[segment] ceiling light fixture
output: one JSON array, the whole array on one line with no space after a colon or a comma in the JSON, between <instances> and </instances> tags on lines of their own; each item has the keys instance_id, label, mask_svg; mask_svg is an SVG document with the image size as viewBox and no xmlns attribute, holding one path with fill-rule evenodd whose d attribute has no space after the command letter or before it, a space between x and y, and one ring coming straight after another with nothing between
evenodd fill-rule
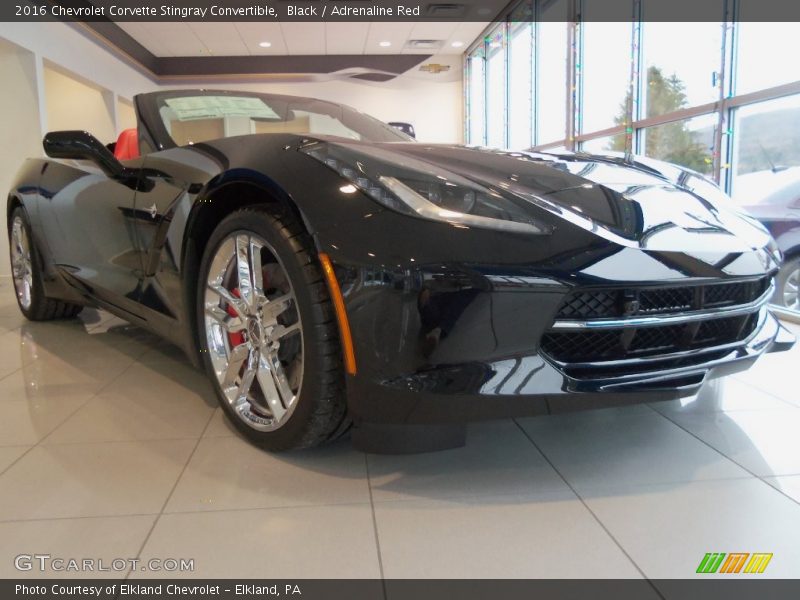
<instances>
[{"instance_id":1,"label":"ceiling light fixture","mask_svg":"<svg viewBox=\"0 0 800 600\"><path fill-rule=\"evenodd\" d=\"M388 47L392 45L393 44L389 41L381 41L380 43L379 41L379 46L384 47Z\"/></svg>"},{"instance_id":2,"label":"ceiling light fixture","mask_svg":"<svg viewBox=\"0 0 800 600\"><path fill-rule=\"evenodd\" d=\"M272 46L271 42L265 41L263 41L258 44L258 45L263 48L268 48Z\"/></svg>"},{"instance_id":3,"label":"ceiling light fixture","mask_svg":"<svg viewBox=\"0 0 800 600\"><path fill-rule=\"evenodd\" d=\"M451 43L451 45L452 47L457 48L464 46L464 42L460 41L455 41Z\"/></svg>"}]
</instances>

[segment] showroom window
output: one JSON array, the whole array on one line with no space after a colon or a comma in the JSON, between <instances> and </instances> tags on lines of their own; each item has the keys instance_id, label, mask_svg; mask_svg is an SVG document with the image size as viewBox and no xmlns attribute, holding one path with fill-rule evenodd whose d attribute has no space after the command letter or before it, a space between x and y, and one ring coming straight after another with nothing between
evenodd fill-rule
<instances>
[{"instance_id":1,"label":"showroom window","mask_svg":"<svg viewBox=\"0 0 800 600\"><path fill-rule=\"evenodd\" d=\"M647 22L642 25L645 81L644 93L645 113L648 117L662 115L691 106L709 103L719 100L719 89L721 57L722 27L720 23L693 23Z\"/></svg>"},{"instance_id":2,"label":"showroom window","mask_svg":"<svg viewBox=\"0 0 800 600\"><path fill-rule=\"evenodd\" d=\"M528 22L509 24L509 107L509 123L513 123L514 127L509 127L508 135L509 139L508 147L517 150L529 149L534 143L533 134L533 24Z\"/></svg>"},{"instance_id":3,"label":"showroom window","mask_svg":"<svg viewBox=\"0 0 800 600\"><path fill-rule=\"evenodd\" d=\"M597 131L625 124L630 90L632 50L631 49L632 27L631 23L608 22L589 22L581 24L581 56L577 66L581 84L581 99L578 110L578 128L581 133ZM617 150L624 150L624 136L621 145Z\"/></svg>"},{"instance_id":4,"label":"showroom window","mask_svg":"<svg viewBox=\"0 0 800 600\"><path fill-rule=\"evenodd\" d=\"M769 204L788 207L787 218L792 210L800 212L800 95L782 98L736 108L734 125L735 137L731 192L735 203L742 205Z\"/></svg>"},{"instance_id":5,"label":"showroom window","mask_svg":"<svg viewBox=\"0 0 800 600\"><path fill-rule=\"evenodd\" d=\"M566 136L567 110L567 90L568 24L562 21L546 21L538 23L537 32L537 105L536 109L537 119L537 144L542 145L564 140ZM549 10L566 13L566 2L562 0Z\"/></svg>"},{"instance_id":6,"label":"showroom window","mask_svg":"<svg viewBox=\"0 0 800 600\"><path fill-rule=\"evenodd\" d=\"M743 21L736 24L738 45L737 54L737 69L735 87L736 94L744 94L800 80L800 62L788 58L797 55L798 23L753 22ZM741 19L759 19L759 0L740 0L739 13Z\"/></svg>"},{"instance_id":7,"label":"showroom window","mask_svg":"<svg viewBox=\"0 0 800 600\"><path fill-rule=\"evenodd\" d=\"M604 136L584 141L580 144L580 150L592 153L603 153L624 151L625 142L625 138L624 134L619 134L614 136Z\"/></svg>"},{"instance_id":8,"label":"showroom window","mask_svg":"<svg viewBox=\"0 0 800 600\"><path fill-rule=\"evenodd\" d=\"M467 64L468 83L467 106L468 121L467 126L467 142L474 144L485 144L485 124L486 120L485 105L485 56L483 44L470 54Z\"/></svg>"},{"instance_id":9,"label":"showroom window","mask_svg":"<svg viewBox=\"0 0 800 600\"><path fill-rule=\"evenodd\" d=\"M680 165L704 174L711 174L713 165L713 149L715 129L717 122L717 113L713 113L690 119L670 122L644 129L640 132L644 139L644 154L649 157Z\"/></svg>"},{"instance_id":10,"label":"showroom window","mask_svg":"<svg viewBox=\"0 0 800 600\"><path fill-rule=\"evenodd\" d=\"M487 124L486 137L488 146L501 148L506 146L506 130L505 123L506 101L506 61L504 31L506 25L502 25L493 31L485 40L486 48L486 67L487 73L486 78Z\"/></svg>"},{"instance_id":11,"label":"showroom window","mask_svg":"<svg viewBox=\"0 0 800 600\"><path fill-rule=\"evenodd\" d=\"M737 94L749 93L795 81L800 80L800 61L787 59L796 55L797 45L798 23L741 22L737 24L738 36L738 50L737 55L738 67L735 90ZM782 60L775 57L787 57Z\"/></svg>"}]
</instances>

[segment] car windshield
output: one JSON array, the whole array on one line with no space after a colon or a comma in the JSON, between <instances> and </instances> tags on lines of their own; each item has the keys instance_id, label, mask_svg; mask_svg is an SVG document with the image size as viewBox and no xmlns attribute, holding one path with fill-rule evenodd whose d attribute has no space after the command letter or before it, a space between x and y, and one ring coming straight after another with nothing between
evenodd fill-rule
<instances>
[{"instance_id":1,"label":"car windshield","mask_svg":"<svg viewBox=\"0 0 800 600\"><path fill-rule=\"evenodd\" d=\"M376 142L388 142L411 141L410 137L389 125L349 107L321 100L256 94L218 93L210 92L202 94L184 95L166 94L158 98L157 103L160 116L166 130L176 145L181 146L227 137L252 134L287 133L336 136L356 140Z\"/></svg>"}]
</instances>

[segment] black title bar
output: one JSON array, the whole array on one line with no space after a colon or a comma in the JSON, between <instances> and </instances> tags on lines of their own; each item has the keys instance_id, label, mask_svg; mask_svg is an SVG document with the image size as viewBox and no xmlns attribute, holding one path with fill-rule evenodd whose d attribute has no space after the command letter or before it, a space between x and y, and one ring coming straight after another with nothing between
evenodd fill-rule
<instances>
[{"instance_id":1,"label":"black title bar","mask_svg":"<svg viewBox=\"0 0 800 600\"><path fill-rule=\"evenodd\" d=\"M350 22L368 21L387 22L395 21L420 22L438 21L459 22L487 22L507 19L519 22L546 21L629 21L636 19L644 21L711 22L731 21L800 22L800 3L793 0L523 0L517 3L505 0L76 0L3 0L0 4L0 22L71 20L89 22L116 21L152 22L167 21L205 22L224 21L249 22L312 21Z\"/></svg>"}]
</instances>

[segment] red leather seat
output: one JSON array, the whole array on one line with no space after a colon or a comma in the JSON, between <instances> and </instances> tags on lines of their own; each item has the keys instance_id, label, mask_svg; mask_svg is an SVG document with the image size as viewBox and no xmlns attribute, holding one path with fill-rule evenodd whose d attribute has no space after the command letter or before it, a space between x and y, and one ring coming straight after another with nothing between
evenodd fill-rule
<instances>
[{"instance_id":1,"label":"red leather seat","mask_svg":"<svg viewBox=\"0 0 800 600\"><path fill-rule=\"evenodd\" d=\"M118 138L114 151L114 155L117 160L122 161L134 159L139 157L138 136L137 129L133 128L122 131Z\"/></svg>"}]
</instances>

